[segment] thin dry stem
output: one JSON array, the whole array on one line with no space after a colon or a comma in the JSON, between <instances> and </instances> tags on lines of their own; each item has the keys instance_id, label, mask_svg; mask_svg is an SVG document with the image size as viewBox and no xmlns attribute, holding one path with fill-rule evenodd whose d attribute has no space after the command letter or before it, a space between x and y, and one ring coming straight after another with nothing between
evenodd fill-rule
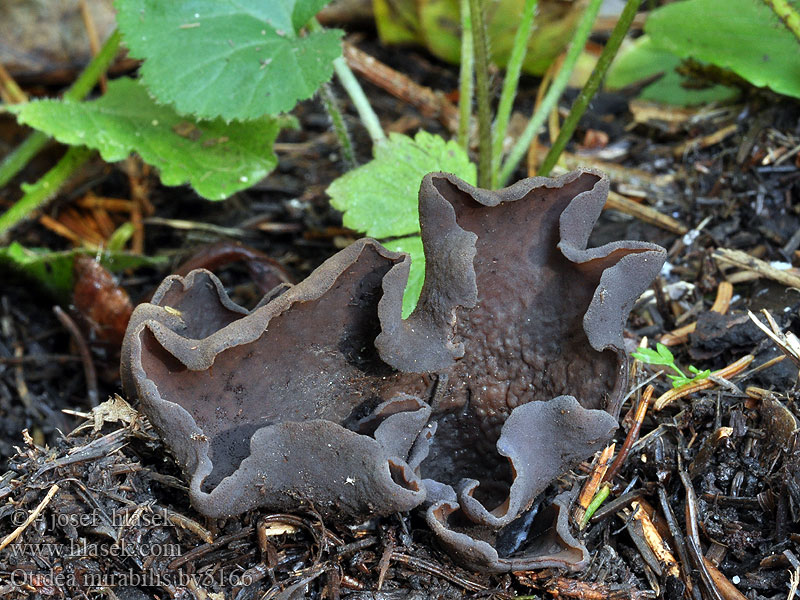
<instances>
[{"instance_id":1,"label":"thin dry stem","mask_svg":"<svg viewBox=\"0 0 800 600\"><path fill-rule=\"evenodd\" d=\"M0 552L4 549L18 538L42 512L52 499L59 489L58 484L53 484L42 501L39 504L28 516L23 523L3 539L0 543Z\"/></svg>"}]
</instances>

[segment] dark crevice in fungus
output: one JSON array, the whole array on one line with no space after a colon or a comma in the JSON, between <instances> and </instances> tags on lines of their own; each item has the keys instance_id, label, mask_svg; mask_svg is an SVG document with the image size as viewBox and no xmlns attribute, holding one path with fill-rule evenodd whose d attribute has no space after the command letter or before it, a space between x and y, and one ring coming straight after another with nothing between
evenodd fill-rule
<instances>
[{"instance_id":1,"label":"dark crevice in fungus","mask_svg":"<svg viewBox=\"0 0 800 600\"><path fill-rule=\"evenodd\" d=\"M425 506L428 524L454 555L473 568L497 571L550 566L581 568L587 552L570 533L567 518L568 492L541 506L526 522L518 521L555 479L597 450L613 433L627 381L622 332L631 305L658 272L666 255L660 247L642 242L617 242L587 250L588 237L607 197L608 181L600 174L586 169L556 179L530 178L497 192L477 189L449 174L426 175L420 190L420 221L426 258L426 277L418 306L407 320L401 319L402 296L409 269L409 257L388 251L373 240L362 239L332 257L298 285L274 291L250 313L232 303L212 274L202 270L165 280L150 303L136 308L123 345L123 384L164 437L189 478L192 503L207 516L232 516L258 506L288 511L310 501L324 513L353 519Z\"/></svg>"}]
</instances>

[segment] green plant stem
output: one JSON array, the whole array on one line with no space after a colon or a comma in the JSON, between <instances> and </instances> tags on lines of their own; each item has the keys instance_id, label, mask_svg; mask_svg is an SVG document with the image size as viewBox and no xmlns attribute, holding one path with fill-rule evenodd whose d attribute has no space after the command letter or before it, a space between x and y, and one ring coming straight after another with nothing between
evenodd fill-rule
<instances>
[{"instance_id":1,"label":"green plant stem","mask_svg":"<svg viewBox=\"0 0 800 600\"><path fill-rule=\"evenodd\" d=\"M0 216L0 236L6 232L55 195L66 180L91 157L94 151L84 146L71 146L57 164L53 167L34 184L23 185L24 196Z\"/></svg>"},{"instance_id":2,"label":"green plant stem","mask_svg":"<svg viewBox=\"0 0 800 600\"><path fill-rule=\"evenodd\" d=\"M593 515L606 499L609 496L611 487L606 483L601 486L587 508L580 525L580 529L584 529Z\"/></svg>"},{"instance_id":3,"label":"green plant stem","mask_svg":"<svg viewBox=\"0 0 800 600\"><path fill-rule=\"evenodd\" d=\"M375 146L382 144L386 141L386 137L379 120L364 92L353 73L342 56L333 61L335 71L340 82L350 97L359 116L363 124L367 130Z\"/></svg>"},{"instance_id":4,"label":"green plant stem","mask_svg":"<svg viewBox=\"0 0 800 600\"><path fill-rule=\"evenodd\" d=\"M796 38L800 41L800 16L789 3L788 0L763 0L784 23L789 30L794 34Z\"/></svg>"},{"instance_id":5,"label":"green plant stem","mask_svg":"<svg viewBox=\"0 0 800 600\"><path fill-rule=\"evenodd\" d=\"M500 163L502 159L504 140L511 114L514 99L516 95L521 70L531 33L538 2L537 0L526 0L523 9L522 19L516 33L507 67L497 111L494 128L494 141L492 155L492 187L496 187L498 183Z\"/></svg>"},{"instance_id":6,"label":"green plant stem","mask_svg":"<svg viewBox=\"0 0 800 600\"><path fill-rule=\"evenodd\" d=\"M93 88L99 79L106 71L118 53L121 41L121 35L119 31L115 29L98 52L98 53L90 62L68 90L64 94L64 99L75 100L82 100Z\"/></svg>"},{"instance_id":7,"label":"green plant stem","mask_svg":"<svg viewBox=\"0 0 800 600\"><path fill-rule=\"evenodd\" d=\"M459 0L462 36L461 41L461 60L459 78L459 113L458 142L466 152L469 148L470 123L472 113L473 85L473 51L473 36L469 0Z\"/></svg>"},{"instance_id":8,"label":"green plant stem","mask_svg":"<svg viewBox=\"0 0 800 600\"><path fill-rule=\"evenodd\" d=\"M638 10L641 0L627 0L618 21L613 29L593 71L573 104L569 114L563 124L557 138L552 144L539 170L539 175L547 176L550 172L573 134L577 125L598 89L626 34Z\"/></svg>"},{"instance_id":9,"label":"green plant stem","mask_svg":"<svg viewBox=\"0 0 800 600\"><path fill-rule=\"evenodd\" d=\"M479 150L478 173L478 185L482 187L489 187L491 183L491 163L492 141L491 112L489 93L488 60L488 49L487 34L484 11L484 0L469 0L471 21L473 34L475 81L478 115Z\"/></svg>"},{"instance_id":10,"label":"green plant stem","mask_svg":"<svg viewBox=\"0 0 800 600\"><path fill-rule=\"evenodd\" d=\"M331 119L331 123L339 141L342 151L343 157L349 170L357 167L352 141L337 99L328 83L321 85L320 92L320 96L327 112Z\"/></svg>"},{"instance_id":11,"label":"green plant stem","mask_svg":"<svg viewBox=\"0 0 800 600\"><path fill-rule=\"evenodd\" d=\"M687 378L687 376L673 363L668 365L666 366L668 366L678 373L681 377Z\"/></svg>"},{"instance_id":12,"label":"green plant stem","mask_svg":"<svg viewBox=\"0 0 800 600\"><path fill-rule=\"evenodd\" d=\"M68 90L64 93L63 98L76 101L81 100L91 91L99 78L103 75L118 53L122 35L116 29L109 37L98 53L90 62ZM0 163L0 187L4 186L46 145L50 138L44 133L37 131L32 134Z\"/></svg>"},{"instance_id":13,"label":"green plant stem","mask_svg":"<svg viewBox=\"0 0 800 600\"><path fill-rule=\"evenodd\" d=\"M4 186L18 173L25 167L28 163L47 143L50 139L49 136L39 131L34 131L19 145L10 153L5 157L0 165L0 187Z\"/></svg>"},{"instance_id":14,"label":"green plant stem","mask_svg":"<svg viewBox=\"0 0 800 600\"><path fill-rule=\"evenodd\" d=\"M360 119L370 135L374 146L380 145L386 141L386 136L381 126L378 118L357 79L344 58L340 56L333 61L334 70L341 84L352 101ZM323 26L313 17L308 24L309 31L324 31Z\"/></svg>"},{"instance_id":15,"label":"green plant stem","mask_svg":"<svg viewBox=\"0 0 800 600\"><path fill-rule=\"evenodd\" d=\"M524 131L512 148L500 171L498 182L501 187L506 183L517 167L538 131L557 102L566 87L573 70L591 32L592 27L603 0L591 0L589 5L586 9L576 30L563 64L536 112L528 123Z\"/></svg>"}]
</instances>

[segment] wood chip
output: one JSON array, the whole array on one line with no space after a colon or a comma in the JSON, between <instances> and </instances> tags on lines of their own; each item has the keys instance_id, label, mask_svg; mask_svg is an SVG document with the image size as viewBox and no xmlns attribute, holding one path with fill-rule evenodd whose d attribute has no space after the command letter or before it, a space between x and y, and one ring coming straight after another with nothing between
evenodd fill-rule
<instances>
[{"instance_id":1,"label":"wood chip","mask_svg":"<svg viewBox=\"0 0 800 600\"><path fill-rule=\"evenodd\" d=\"M613 442L603 450L594 465L591 475L587 480L581 490L573 516L576 523L582 523L586 510L589 506L603 480L614 453L615 445Z\"/></svg>"},{"instance_id":2,"label":"wood chip","mask_svg":"<svg viewBox=\"0 0 800 600\"><path fill-rule=\"evenodd\" d=\"M609 209L617 210L634 217L640 220L679 235L683 235L688 232L688 228L677 220L656 210L648 205L635 202L613 191L609 191L608 199L604 208Z\"/></svg>"},{"instance_id":3,"label":"wood chip","mask_svg":"<svg viewBox=\"0 0 800 600\"><path fill-rule=\"evenodd\" d=\"M719 143L736 132L738 128L738 124L734 123L710 134L701 137L688 140L676 146L673 150L673 155L678 158L688 151L705 148Z\"/></svg>"},{"instance_id":4,"label":"wood chip","mask_svg":"<svg viewBox=\"0 0 800 600\"><path fill-rule=\"evenodd\" d=\"M631 504L633 512L633 519L639 521L642 527L643 536L648 545L658 559L660 564L664 565L666 572L676 578L680 577L680 573L677 562L672 553L668 545L661 536L639 501L634 500Z\"/></svg>"},{"instance_id":5,"label":"wood chip","mask_svg":"<svg viewBox=\"0 0 800 600\"><path fill-rule=\"evenodd\" d=\"M733 284L727 280L719 283L715 300L710 310L724 315L729 309L733 293ZM697 321L685 325L663 335L659 341L666 346L674 346L688 341L688 336L696 330Z\"/></svg>"},{"instance_id":6,"label":"wood chip","mask_svg":"<svg viewBox=\"0 0 800 600\"><path fill-rule=\"evenodd\" d=\"M784 270L778 269L772 266L767 262L754 257L742 251L738 250L719 248L713 252L713 258L722 266L732 266L748 272L754 273L760 276L770 279L788 287L800 288L800 276L793 270Z\"/></svg>"}]
</instances>

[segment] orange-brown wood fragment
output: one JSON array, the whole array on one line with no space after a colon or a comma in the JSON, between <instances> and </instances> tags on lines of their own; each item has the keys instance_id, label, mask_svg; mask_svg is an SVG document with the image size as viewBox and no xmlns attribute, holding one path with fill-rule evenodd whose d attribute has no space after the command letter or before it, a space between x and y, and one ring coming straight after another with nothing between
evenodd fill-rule
<instances>
[{"instance_id":1,"label":"orange-brown wood fragment","mask_svg":"<svg viewBox=\"0 0 800 600\"><path fill-rule=\"evenodd\" d=\"M100 264L88 256L78 255L75 259L74 268L75 282L73 290L73 302L77 310L90 325L98 339L117 345L121 345L133 307L127 292L117 284L112 275Z\"/></svg>"}]
</instances>

